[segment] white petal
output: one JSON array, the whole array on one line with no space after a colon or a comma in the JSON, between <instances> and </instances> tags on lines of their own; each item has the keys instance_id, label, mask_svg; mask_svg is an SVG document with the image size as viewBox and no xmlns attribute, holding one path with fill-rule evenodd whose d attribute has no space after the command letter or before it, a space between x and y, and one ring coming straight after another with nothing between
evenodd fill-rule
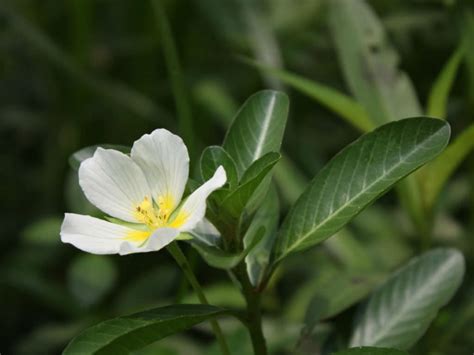
<instances>
[{"instance_id":1,"label":"white petal","mask_svg":"<svg viewBox=\"0 0 474 355\"><path fill-rule=\"evenodd\" d=\"M226 173L223 167L219 166L211 179L210 179L197 189L188 197L179 210L175 219L169 224L173 227L177 228L183 232L190 231L204 218L206 209L206 199L212 192L222 187L227 182Z\"/></svg>"},{"instance_id":2,"label":"white petal","mask_svg":"<svg viewBox=\"0 0 474 355\"><path fill-rule=\"evenodd\" d=\"M67 213L62 224L60 233L62 242L71 244L84 251L95 254L118 254L123 243L129 243L123 240L133 230L127 227L109 222L96 218L88 216Z\"/></svg>"},{"instance_id":3,"label":"white petal","mask_svg":"<svg viewBox=\"0 0 474 355\"><path fill-rule=\"evenodd\" d=\"M156 230L148 239L145 244L141 245L134 243L130 243L122 244L120 251L120 255L125 255L133 253L139 253L156 251L161 249L172 242L179 234L179 230L172 228L164 227Z\"/></svg>"},{"instance_id":4,"label":"white petal","mask_svg":"<svg viewBox=\"0 0 474 355\"><path fill-rule=\"evenodd\" d=\"M147 239L145 243L141 242L127 240L131 233L137 232L136 230L120 225L109 222L93 217L75 214L66 214L61 229L61 240L65 243L69 243L84 251L95 254L115 254L126 255L126 254L147 252L159 250L174 240L179 234L178 230L170 228L161 228L157 230Z\"/></svg>"},{"instance_id":5,"label":"white petal","mask_svg":"<svg viewBox=\"0 0 474 355\"><path fill-rule=\"evenodd\" d=\"M153 198L157 201L161 198L171 198L167 206L171 211L178 205L181 200L189 174L189 157L187 149L181 138L164 129L157 129L150 134L146 134L134 143L131 153L131 157L142 169L146 177L153 194Z\"/></svg>"},{"instance_id":6,"label":"white petal","mask_svg":"<svg viewBox=\"0 0 474 355\"><path fill-rule=\"evenodd\" d=\"M79 183L89 201L101 210L111 216L130 222L137 222L134 214L136 206L142 202L145 197L151 197L149 188L145 177L139 166L128 156L116 150L98 148L93 157L86 160L80 165L79 172Z\"/></svg>"}]
</instances>

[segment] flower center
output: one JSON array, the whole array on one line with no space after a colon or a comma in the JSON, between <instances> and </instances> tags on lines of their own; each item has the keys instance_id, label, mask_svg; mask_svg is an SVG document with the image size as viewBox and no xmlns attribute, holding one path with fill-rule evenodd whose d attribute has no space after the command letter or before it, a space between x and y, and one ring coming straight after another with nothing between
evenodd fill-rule
<instances>
[{"instance_id":1,"label":"flower center","mask_svg":"<svg viewBox=\"0 0 474 355\"><path fill-rule=\"evenodd\" d=\"M166 226L171 213L172 213L173 201L168 195L164 197L159 197L157 202L157 206L155 206L152 200L147 197L136 207L135 212L135 217L137 221L146 225L151 229L155 229Z\"/></svg>"},{"instance_id":2,"label":"flower center","mask_svg":"<svg viewBox=\"0 0 474 355\"><path fill-rule=\"evenodd\" d=\"M170 217L173 212L174 202L173 198L168 195L158 197L156 202L147 197L135 208L134 216L138 222L147 226L149 230L139 230L131 232L127 235L126 239L141 243L145 242L147 240L154 230L163 227L167 227L178 228L184 224L188 216L184 211L179 211L175 217L170 221Z\"/></svg>"}]
</instances>

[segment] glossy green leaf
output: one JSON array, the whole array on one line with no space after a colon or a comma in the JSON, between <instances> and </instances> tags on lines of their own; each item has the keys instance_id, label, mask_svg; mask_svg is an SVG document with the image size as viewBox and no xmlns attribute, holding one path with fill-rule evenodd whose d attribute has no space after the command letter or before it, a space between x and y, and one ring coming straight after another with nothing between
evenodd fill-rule
<instances>
[{"instance_id":1,"label":"glossy green leaf","mask_svg":"<svg viewBox=\"0 0 474 355\"><path fill-rule=\"evenodd\" d=\"M126 154L130 154L131 148L126 146L119 145L105 144L99 145L89 146L81 149L72 154L69 158L69 164L74 170L78 170L81 163L85 160L93 156L97 148L112 149L120 151Z\"/></svg>"},{"instance_id":2,"label":"glossy green leaf","mask_svg":"<svg viewBox=\"0 0 474 355\"><path fill-rule=\"evenodd\" d=\"M425 202L428 207L433 207L439 195L447 181L467 156L474 148L474 124L472 124L457 137L446 149L442 154L423 168L421 176Z\"/></svg>"},{"instance_id":3,"label":"glossy green leaf","mask_svg":"<svg viewBox=\"0 0 474 355\"><path fill-rule=\"evenodd\" d=\"M76 298L81 305L87 307L98 302L109 292L116 282L117 276L117 271L114 264L109 257L89 254L84 254L77 257L69 268L68 275L68 283L70 291Z\"/></svg>"},{"instance_id":4,"label":"glossy green leaf","mask_svg":"<svg viewBox=\"0 0 474 355\"><path fill-rule=\"evenodd\" d=\"M270 152L279 152L281 145L288 115L289 103L288 97L283 93L275 91L265 90L252 95L243 105L234 118L224 140L223 147L234 160L240 177L249 168L251 164L264 155Z\"/></svg>"},{"instance_id":5,"label":"glossy green leaf","mask_svg":"<svg viewBox=\"0 0 474 355\"><path fill-rule=\"evenodd\" d=\"M217 268L226 270L231 269L239 264L249 253L262 239L265 233L265 228L262 227L256 231L251 243L246 246L244 250L239 253L234 254L223 250L217 247L207 245L198 240L194 239L189 240L190 244L196 249L204 260L211 266Z\"/></svg>"},{"instance_id":6,"label":"glossy green leaf","mask_svg":"<svg viewBox=\"0 0 474 355\"><path fill-rule=\"evenodd\" d=\"M399 69L399 57L389 42L382 23L365 0L332 0L329 2L330 8L330 28L333 35L337 52L347 84L359 103L365 108L371 119L377 125L407 117L420 116L422 111L413 86L408 76Z\"/></svg>"},{"instance_id":7,"label":"glossy green leaf","mask_svg":"<svg viewBox=\"0 0 474 355\"><path fill-rule=\"evenodd\" d=\"M444 119L446 118L448 96L463 58L464 54L464 47L460 46L451 56L434 83L429 95L427 106L427 115Z\"/></svg>"},{"instance_id":8,"label":"glossy green leaf","mask_svg":"<svg viewBox=\"0 0 474 355\"><path fill-rule=\"evenodd\" d=\"M318 82L310 80L298 75L276 68L272 68L251 60L245 60L245 62L261 70L274 76L304 94L315 100L338 115L346 121L361 131L366 132L371 130L376 127L371 121L363 107L356 101L352 98L330 87Z\"/></svg>"},{"instance_id":9,"label":"glossy green leaf","mask_svg":"<svg viewBox=\"0 0 474 355\"><path fill-rule=\"evenodd\" d=\"M421 116L423 112L410 78L400 69L399 58L395 49L391 44L380 20L366 0L347 1L343 0L335 0L330 2L330 26L335 42L336 48L346 81L352 93L360 104L365 108L371 119L377 126L392 121L408 117ZM410 216L418 230L423 230L425 218L419 188L414 177L409 177L397 185L399 197L404 208Z\"/></svg>"},{"instance_id":10,"label":"glossy green leaf","mask_svg":"<svg viewBox=\"0 0 474 355\"><path fill-rule=\"evenodd\" d=\"M376 290L361 309L350 342L350 346L381 346L408 349L422 336L440 308L450 300L461 283L465 268L464 259L461 253L453 249L436 249L413 259Z\"/></svg>"},{"instance_id":11,"label":"glossy green leaf","mask_svg":"<svg viewBox=\"0 0 474 355\"><path fill-rule=\"evenodd\" d=\"M224 310L216 307L205 305L175 305L157 308L127 316L123 316L105 321L87 329L71 341L62 354L67 355L99 354L104 355L127 355L133 351L140 349L150 344L168 336L185 330L197 324L224 314L229 313Z\"/></svg>"},{"instance_id":12,"label":"glossy green leaf","mask_svg":"<svg viewBox=\"0 0 474 355\"><path fill-rule=\"evenodd\" d=\"M230 189L234 189L238 183L238 176L236 167L235 163L228 153L220 146L208 146L203 152L201 156L200 163L200 168L201 176L204 181L210 179L213 175L219 166L223 166L226 172L227 177L227 181L229 185Z\"/></svg>"},{"instance_id":13,"label":"glossy green leaf","mask_svg":"<svg viewBox=\"0 0 474 355\"><path fill-rule=\"evenodd\" d=\"M253 286L258 286L264 279L270 260L271 251L274 244L280 213L278 196L275 188L271 188L268 192L263 202L256 211L251 223L243 239L245 247L252 244L257 234L258 229L263 227L265 231L261 242L256 245L249 253L245 259L249 278Z\"/></svg>"},{"instance_id":14,"label":"glossy green leaf","mask_svg":"<svg viewBox=\"0 0 474 355\"><path fill-rule=\"evenodd\" d=\"M258 196L257 190L268 181L269 174L274 166L281 158L280 154L273 152L271 152L266 154L254 162L244 173L239 183L239 186L226 197L222 203L222 207L234 217L238 217L250 202L252 200Z\"/></svg>"},{"instance_id":15,"label":"glossy green leaf","mask_svg":"<svg viewBox=\"0 0 474 355\"><path fill-rule=\"evenodd\" d=\"M450 133L449 125L444 121L428 118L411 118L387 124L363 136L337 154L316 176L285 218L276 245L276 259L279 260L291 253L309 248L334 234L362 210L390 188L395 183L439 154L446 146Z\"/></svg>"},{"instance_id":16,"label":"glossy green leaf","mask_svg":"<svg viewBox=\"0 0 474 355\"><path fill-rule=\"evenodd\" d=\"M352 348L334 353L331 355L410 355L406 352L401 350L395 349L382 348L374 347L354 347L356 348Z\"/></svg>"}]
</instances>

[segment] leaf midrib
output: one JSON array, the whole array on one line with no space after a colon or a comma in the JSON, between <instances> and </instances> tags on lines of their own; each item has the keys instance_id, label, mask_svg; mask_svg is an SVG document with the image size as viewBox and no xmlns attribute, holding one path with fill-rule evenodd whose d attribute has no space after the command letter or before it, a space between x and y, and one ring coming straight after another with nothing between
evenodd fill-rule
<instances>
[{"instance_id":1,"label":"leaf midrib","mask_svg":"<svg viewBox=\"0 0 474 355\"><path fill-rule=\"evenodd\" d=\"M177 320L180 320L184 318L188 318L190 316L183 314L172 318L162 319L141 325L129 330L125 333L120 334L116 337L108 340L102 343L91 340L81 340L77 342L78 344L82 343L83 344L99 345L99 348L95 349L93 353L104 350L113 345L113 343L119 340L133 332L152 326L161 325L164 323ZM193 317L215 317L220 314L225 312L221 310L217 310L210 313L200 315L194 314ZM139 319L120 317L113 320L120 320L124 321L128 320L133 321L138 321ZM110 335L110 333L106 333L99 331L97 334L101 333L105 335ZM109 325L107 326L120 327L116 325ZM99 323L95 326L103 325ZM77 335L81 336L82 334ZM88 330L92 328L88 328Z\"/></svg>"},{"instance_id":2,"label":"leaf midrib","mask_svg":"<svg viewBox=\"0 0 474 355\"><path fill-rule=\"evenodd\" d=\"M446 273L452 267L453 261L450 260L450 262L445 262L441 268L439 268L437 273L433 273L428 282L423 285L414 295L410 302L404 302L400 308L397 308L397 312L391 317L389 319L384 325L388 323L388 326L382 326L377 329L382 329L382 330L378 335L372 338L370 345L377 345L379 341L385 337L391 332L386 330L392 330L402 316L406 314L411 311L410 306L414 304L417 304L417 300L425 296L426 291L432 289L432 285L436 283L437 277L434 276Z\"/></svg>"},{"instance_id":3,"label":"leaf midrib","mask_svg":"<svg viewBox=\"0 0 474 355\"><path fill-rule=\"evenodd\" d=\"M258 137L256 142L257 144L255 148L254 153L252 157L252 162L257 160L261 155L266 137L270 127L270 124L276 102L276 95L272 95L270 99L270 103L263 121L262 128L259 132Z\"/></svg>"},{"instance_id":4,"label":"leaf midrib","mask_svg":"<svg viewBox=\"0 0 474 355\"><path fill-rule=\"evenodd\" d=\"M315 227L310 231L301 236L299 239L278 258L281 259L286 255L290 253L294 250L300 245L308 238L317 230L322 228L326 224L335 217L349 205L350 205L362 195L371 189L381 181L385 179L389 175L397 168L402 165L425 146L428 143L436 137L443 130L444 125L433 134L427 139L418 145L416 147L412 152L408 154L394 166L386 171L385 174L362 190L351 199L349 200L334 212L328 216Z\"/></svg>"}]
</instances>

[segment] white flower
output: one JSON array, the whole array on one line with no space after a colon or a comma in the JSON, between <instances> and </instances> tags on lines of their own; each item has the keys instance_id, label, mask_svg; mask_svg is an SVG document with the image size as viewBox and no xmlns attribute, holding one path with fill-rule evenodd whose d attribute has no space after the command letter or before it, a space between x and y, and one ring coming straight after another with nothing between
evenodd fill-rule
<instances>
[{"instance_id":1,"label":"white flower","mask_svg":"<svg viewBox=\"0 0 474 355\"><path fill-rule=\"evenodd\" d=\"M157 129L150 134L146 134L134 143L130 156L115 150L98 148L93 156L81 163L79 170L79 183L89 201L109 216L118 220L114 223L88 216L66 213L61 229L61 240L65 243L69 243L84 251L96 254L125 254L158 250L170 243L182 232L190 232L195 228L203 225L207 198L213 191L223 186L226 181L226 173L222 166L217 169L214 176L197 189L182 202L182 198L189 172L189 158L187 149L181 138L164 129Z\"/></svg>"}]
</instances>

